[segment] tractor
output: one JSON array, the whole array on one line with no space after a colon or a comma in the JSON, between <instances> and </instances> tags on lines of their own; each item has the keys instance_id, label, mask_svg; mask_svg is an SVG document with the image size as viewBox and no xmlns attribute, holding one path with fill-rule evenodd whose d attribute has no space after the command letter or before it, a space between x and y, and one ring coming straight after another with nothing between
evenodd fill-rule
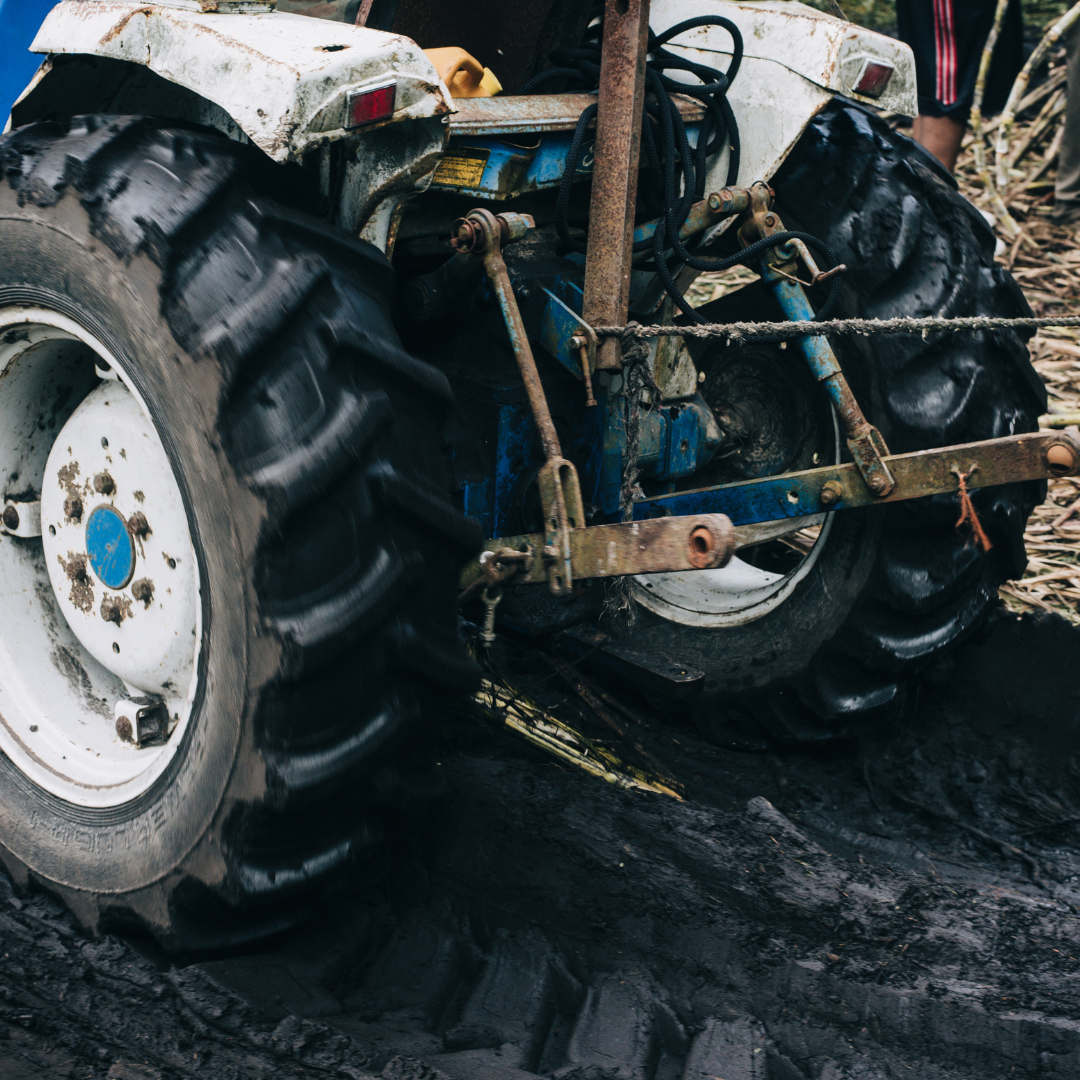
<instances>
[{"instance_id":1,"label":"tractor","mask_svg":"<svg viewBox=\"0 0 1080 1080\"><path fill-rule=\"evenodd\" d=\"M994 232L939 164L889 122L916 111L913 57L903 44L792 0L349 0L63 0L46 13L29 47L44 60L14 101L0 147L0 857L15 880L59 895L88 929L133 928L180 952L230 948L294 925L341 883L371 880L384 838L440 786L432 739L452 699L476 691L480 671L461 623L538 638L579 630L698 670L694 715L708 734L737 712L780 740L845 739L905 713L923 671L980 630L1003 582L1024 572L1024 524L1050 477L1077 473L1080 447L1069 433L1038 431L1047 400L1018 326L866 334L814 332L823 319L1030 317L1019 287L996 261ZM28 44L4 30L3 70L15 71Z\"/></svg>"}]
</instances>

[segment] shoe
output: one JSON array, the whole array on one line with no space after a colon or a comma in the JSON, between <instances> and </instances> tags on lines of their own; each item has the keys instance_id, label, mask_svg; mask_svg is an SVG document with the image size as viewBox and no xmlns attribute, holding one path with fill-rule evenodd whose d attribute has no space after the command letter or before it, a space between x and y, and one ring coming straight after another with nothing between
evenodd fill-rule
<instances>
[{"instance_id":1,"label":"shoe","mask_svg":"<svg viewBox=\"0 0 1080 1080\"><path fill-rule=\"evenodd\" d=\"M1055 224L1062 225L1072 224L1080 221L1080 202L1069 202L1065 203L1055 203L1052 211L1050 215L1050 221Z\"/></svg>"}]
</instances>

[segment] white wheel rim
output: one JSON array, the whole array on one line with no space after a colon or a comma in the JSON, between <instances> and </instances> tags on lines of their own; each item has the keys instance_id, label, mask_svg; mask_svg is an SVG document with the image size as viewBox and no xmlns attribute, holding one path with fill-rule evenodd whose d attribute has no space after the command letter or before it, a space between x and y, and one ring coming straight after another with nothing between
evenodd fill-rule
<instances>
[{"instance_id":1,"label":"white wheel rim","mask_svg":"<svg viewBox=\"0 0 1080 1080\"><path fill-rule=\"evenodd\" d=\"M32 782L65 801L88 807L116 807L145 793L163 773L183 740L196 695L201 622L199 575L179 486L145 403L120 362L95 338L70 318L41 308L0 309L0 461L6 498L41 498L41 537L0 536L0 749ZM138 747L118 734L118 717L133 714L133 702L168 722L168 736ZM103 559L102 535L132 564L125 568ZM74 554L86 556L78 573L71 574ZM73 516L68 499L81 499L81 515Z\"/></svg>"},{"instance_id":2,"label":"white wheel rim","mask_svg":"<svg viewBox=\"0 0 1080 1080\"><path fill-rule=\"evenodd\" d=\"M735 627L755 621L775 610L793 595L800 584L811 572L825 550L835 514L823 516L820 532L812 548L788 574L780 574L752 566L735 555L724 568L637 576L632 579L632 595L639 604L663 618L683 625L707 628ZM840 426L834 410L835 460L840 461ZM811 522L805 519L792 519L792 532Z\"/></svg>"}]
</instances>

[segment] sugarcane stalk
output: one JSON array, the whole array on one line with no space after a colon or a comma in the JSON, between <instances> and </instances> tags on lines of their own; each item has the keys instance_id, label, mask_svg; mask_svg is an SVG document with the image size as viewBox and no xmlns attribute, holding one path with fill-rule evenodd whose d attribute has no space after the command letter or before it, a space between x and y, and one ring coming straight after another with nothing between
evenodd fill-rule
<instances>
[{"instance_id":1,"label":"sugarcane stalk","mask_svg":"<svg viewBox=\"0 0 1080 1080\"><path fill-rule=\"evenodd\" d=\"M626 790L650 791L681 799L680 794L661 781L632 766L628 765L607 749L594 743L514 688L484 677L480 689L472 700L473 708L485 718L500 724L537 747L587 773Z\"/></svg>"},{"instance_id":2,"label":"sugarcane stalk","mask_svg":"<svg viewBox=\"0 0 1080 1080\"><path fill-rule=\"evenodd\" d=\"M981 56L976 81L970 120L974 136L974 155L977 171L984 188L990 198L1000 223L1013 239L1021 231L1009 212L993 179L986 156L985 135L983 128L982 109L986 80L1009 0L998 0L993 23Z\"/></svg>"},{"instance_id":3,"label":"sugarcane stalk","mask_svg":"<svg viewBox=\"0 0 1080 1080\"><path fill-rule=\"evenodd\" d=\"M1061 90L1045 104L1036 119L1029 128L1023 141L1010 162L1010 169L1014 169L1028 152L1046 133L1057 118L1065 109L1065 91Z\"/></svg>"},{"instance_id":4,"label":"sugarcane stalk","mask_svg":"<svg viewBox=\"0 0 1080 1080\"><path fill-rule=\"evenodd\" d=\"M1008 183L1009 156L1008 149L1020 103L1025 95L1031 78L1050 50L1074 24L1080 16L1080 3L1079 1L1051 26L1026 62L1014 83L1002 114L995 146L997 184L1002 190Z\"/></svg>"}]
</instances>

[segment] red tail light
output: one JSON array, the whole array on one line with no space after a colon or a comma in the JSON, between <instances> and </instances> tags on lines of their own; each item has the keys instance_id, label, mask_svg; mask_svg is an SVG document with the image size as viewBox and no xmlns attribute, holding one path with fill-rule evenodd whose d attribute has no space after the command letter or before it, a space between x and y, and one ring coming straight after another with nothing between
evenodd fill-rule
<instances>
[{"instance_id":1,"label":"red tail light","mask_svg":"<svg viewBox=\"0 0 1080 1080\"><path fill-rule=\"evenodd\" d=\"M868 60L854 88L855 92L868 96L877 97L883 93L887 86L895 69L892 65L882 61Z\"/></svg>"},{"instance_id":2,"label":"red tail light","mask_svg":"<svg viewBox=\"0 0 1080 1080\"><path fill-rule=\"evenodd\" d=\"M392 79L377 86L351 91L347 99L347 127L352 128L368 125L389 118L394 112L397 79Z\"/></svg>"}]
</instances>

